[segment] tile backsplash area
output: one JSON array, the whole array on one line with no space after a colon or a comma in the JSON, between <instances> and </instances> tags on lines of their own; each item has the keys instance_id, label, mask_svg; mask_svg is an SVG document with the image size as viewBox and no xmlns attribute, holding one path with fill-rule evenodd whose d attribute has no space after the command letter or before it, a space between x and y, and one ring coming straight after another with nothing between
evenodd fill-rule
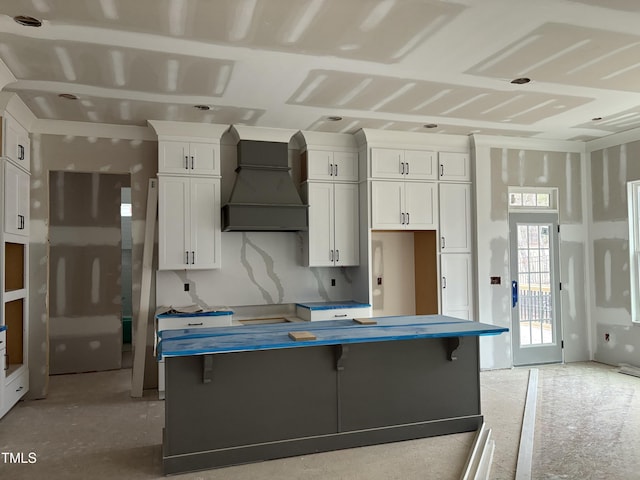
<instances>
[{"instance_id":1,"label":"tile backsplash area","mask_svg":"<svg viewBox=\"0 0 640 480\"><path fill-rule=\"evenodd\" d=\"M302 235L295 232L222 232L222 268L214 270L193 270L157 271L157 306L179 306L198 304L204 307L276 304L312 301L352 300L352 270L359 267L311 268L302 265ZM335 278L335 286L331 285Z\"/></svg>"}]
</instances>

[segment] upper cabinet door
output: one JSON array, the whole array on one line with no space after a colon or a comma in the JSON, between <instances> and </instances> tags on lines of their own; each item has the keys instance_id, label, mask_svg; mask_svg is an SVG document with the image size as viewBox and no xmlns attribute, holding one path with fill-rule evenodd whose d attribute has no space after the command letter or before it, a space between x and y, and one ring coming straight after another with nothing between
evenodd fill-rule
<instances>
[{"instance_id":1,"label":"upper cabinet door","mask_svg":"<svg viewBox=\"0 0 640 480\"><path fill-rule=\"evenodd\" d=\"M212 178L202 178L192 177L190 181L190 269L212 269L220 267L221 240L220 233L221 229L220 222L220 180Z\"/></svg>"},{"instance_id":2,"label":"upper cabinet door","mask_svg":"<svg viewBox=\"0 0 640 480\"><path fill-rule=\"evenodd\" d=\"M334 204L333 183L306 183L306 200L309 206L308 219L309 217L308 235L308 265L314 267L334 265Z\"/></svg>"},{"instance_id":3,"label":"upper cabinet door","mask_svg":"<svg viewBox=\"0 0 640 480\"><path fill-rule=\"evenodd\" d=\"M158 250L159 270L181 270L189 268L190 262L190 228L191 222L189 217L190 213L190 193L189 178L182 176L167 176L158 178L158 227L159 231Z\"/></svg>"},{"instance_id":4,"label":"upper cabinet door","mask_svg":"<svg viewBox=\"0 0 640 480\"><path fill-rule=\"evenodd\" d=\"M435 157L435 153L431 151L411 150L406 150L404 154L404 164L405 177L406 179L433 180L437 179L437 173Z\"/></svg>"},{"instance_id":5,"label":"upper cabinet door","mask_svg":"<svg viewBox=\"0 0 640 480\"><path fill-rule=\"evenodd\" d=\"M334 183L334 237L335 241L334 245L334 257L336 266L350 266L359 265L359 189L358 184L352 183Z\"/></svg>"},{"instance_id":6,"label":"upper cabinet door","mask_svg":"<svg viewBox=\"0 0 640 480\"><path fill-rule=\"evenodd\" d=\"M440 211L440 249L442 253L462 253L471 252L471 184L442 183L440 186L440 195L439 199Z\"/></svg>"},{"instance_id":7,"label":"upper cabinet door","mask_svg":"<svg viewBox=\"0 0 640 480\"><path fill-rule=\"evenodd\" d=\"M306 152L307 172L308 180L352 181L358 181L358 162L357 153L353 152L347 152L319 150L311 150Z\"/></svg>"},{"instance_id":8,"label":"upper cabinet door","mask_svg":"<svg viewBox=\"0 0 640 480\"><path fill-rule=\"evenodd\" d=\"M4 178L4 231L9 234L28 236L29 232L29 175L10 162L4 162L5 173Z\"/></svg>"},{"instance_id":9,"label":"upper cabinet door","mask_svg":"<svg viewBox=\"0 0 640 480\"><path fill-rule=\"evenodd\" d=\"M375 178L396 179L403 179L405 176L404 161L404 150L380 148L371 148L371 177Z\"/></svg>"},{"instance_id":10,"label":"upper cabinet door","mask_svg":"<svg viewBox=\"0 0 640 480\"><path fill-rule=\"evenodd\" d=\"M466 153L439 152L439 176L440 180L459 181L471 181L469 155Z\"/></svg>"},{"instance_id":11,"label":"upper cabinet door","mask_svg":"<svg viewBox=\"0 0 640 480\"><path fill-rule=\"evenodd\" d=\"M30 140L27 131L10 115L5 113L3 120L4 129L3 142L3 155L27 171L30 171Z\"/></svg>"},{"instance_id":12,"label":"upper cabinet door","mask_svg":"<svg viewBox=\"0 0 640 480\"><path fill-rule=\"evenodd\" d=\"M309 180L334 180L333 173L333 152L321 150L312 150L306 152L307 175Z\"/></svg>"},{"instance_id":13,"label":"upper cabinet door","mask_svg":"<svg viewBox=\"0 0 640 480\"><path fill-rule=\"evenodd\" d=\"M407 182L404 184L405 190L405 218L406 228L412 230L437 230L437 186L435 183L417 182Z\"/></svg>"},{"instance_id":14,"label":"upper cabinet door","mask_svg":"<svg viewBox=\"0 0 640 480\"><path fill-rule=\"evenodd\" d=\"M159 150L158 169L159 173L193 174L210 175L220 175L220 167L215 145L206 143L196 143L173 141L159 141Z\"/></svg>"},{"instance_id":15,"label":"upper cabinet door","mask_svg":"<svg viewBox=\"0 0 640 480\"><path fill-rule=\"evenodd\" d=\"M405 217L403 209L404 205L404 182L393 182L375 181L371 183L371 202L372 228L383 230L396 230L405 229Z\"/></svg>"},{"instance_id":16,"label":"upper cabinet door","mask_svg":"<svg viewBox=\"0 0 640 480\"><path fill-rule=\"evenodd\" d=\"M220 168L219 159L216 155L216 149L213 144L201 143L190 143L189 147L190 165L190 173L194 174L213 175L220 175Z\"/></svg>"},{"instance_id":17,"label":"upper cabinet door","mask_svg":"<svg viewBox=\"0 0 640 480\"><path fill-rule=\"evenodd\" d=\"M334 180L345 181L358 181L358 155L354 152L343 152L337 151L333 153L334 177L333 175Z\"/></svg>"},{"instance_id":18,"label":"upper cabinet door","mask_svg":"<svg viewBox=\"0 0 640 480\"><path fill-rule=\"evenodd\" d=\"M159 150L158 165L158 169L159 173L189 173L190 165L189 142L160 141L158 146Z\"/></svg>"}]
</instances>

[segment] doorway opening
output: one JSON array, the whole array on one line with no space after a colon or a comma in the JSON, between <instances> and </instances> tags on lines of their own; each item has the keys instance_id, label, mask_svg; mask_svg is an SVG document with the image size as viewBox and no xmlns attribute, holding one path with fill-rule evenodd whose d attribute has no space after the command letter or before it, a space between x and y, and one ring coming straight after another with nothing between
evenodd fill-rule
<instances>
[{"instance_id":1,"label":"doorway opening","mask_svg":"<svg viewBox=\"0 0 640 480\"><path fill-rule=\"evenodd\" d=\"M122 366L123 335L122 266L122 237L121 204L122 188L130 187L130 174L86 173L63 171L51 171L49 178L49 261L49 356L50 374L78 373L118 369Z\"/></svg>"}]
</instances>

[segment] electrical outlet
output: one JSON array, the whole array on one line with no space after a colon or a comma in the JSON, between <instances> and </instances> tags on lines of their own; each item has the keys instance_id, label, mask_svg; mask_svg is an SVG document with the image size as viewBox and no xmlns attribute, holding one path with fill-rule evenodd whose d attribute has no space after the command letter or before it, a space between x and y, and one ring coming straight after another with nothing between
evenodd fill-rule
<instances>
[{"instance_id":1,"label":"electrical outlet","mask_svg":"<svg viewBox=\"0 0 640 480\"><path fill-rule=\"evenodd\" d=\"M377 277L377 285L382 285L382 277Z\"/></svg>"},{"instance_id":2,"label":"electrical outlet","mask_svg":"<svg viewBox=\"0 0 640 480\"><path fill-rule=\"evenodd\" d=\"M335 279L331 279L331 286L335 286L336 285L336 281Z\"/></svg>"},{"instance_id":3,"label":"electrical outlet","mask_svg":"<svg viewBox=\"0 0 640 480\"><path fill-rule=\"evenodd\" d=\"M610 341L610 335L609 333L605 333L605 341L608 342Z\"/></svg>"},{"instance_id":4,"label":"electrical outlet","mask_svg":"<svg viewBox=\"0 0 640 480\"><path fill-rule=\"evenodd\" d=\"M189 283L185 283L184 286L184 291L187 292L188 292L190 288Z\"/></svg>"}]
</instances>

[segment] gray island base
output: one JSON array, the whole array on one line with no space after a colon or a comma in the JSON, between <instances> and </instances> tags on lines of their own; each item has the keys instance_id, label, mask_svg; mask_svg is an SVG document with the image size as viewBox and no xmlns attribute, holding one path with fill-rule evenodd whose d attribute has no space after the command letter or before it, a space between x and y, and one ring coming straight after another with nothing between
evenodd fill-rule
<instances>
[{"instance_id":1,"label":"gray island base","mask_svg":"<svg viewBox=\"0 0 640 480\"><path fill-rule=\"evenodd\" d=\"M355 325L349 320L303 324L283 324L219 328L208 331L184 330L160 341L160 355L165 361L166 390L163 464L165 475L332 450L477 430L482 424L479 375L479 335L499 334L507 329L441 316L379 317L375 325ZM317 339L303 342L291 340L288 331L311 331Z\"/></svg>"}]
</instances>

